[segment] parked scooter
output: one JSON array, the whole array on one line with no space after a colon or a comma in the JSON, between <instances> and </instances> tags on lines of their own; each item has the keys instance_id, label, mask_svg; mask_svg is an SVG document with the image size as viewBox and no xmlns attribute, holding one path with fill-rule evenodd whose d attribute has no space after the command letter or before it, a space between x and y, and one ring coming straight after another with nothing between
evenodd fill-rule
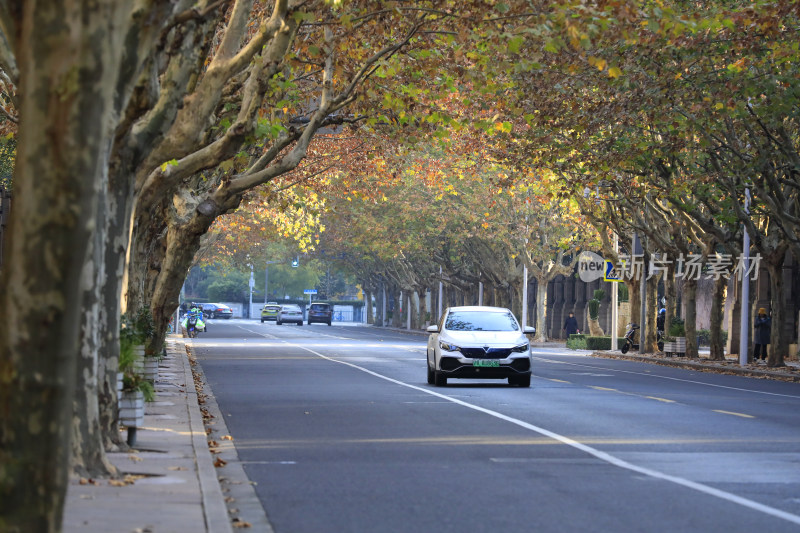
<instances>
[{"instance_id":1,"label":"parked scooter","mask_svg":"<svg viewBox=\"0 0 800 533\"><path fill-rule=\"evenodd\" d=\"M635 323L628 323L627 326L626 332L624 336L625 344L621 347L621 351L623 354L627 353L631 349L635 350L639 350L639 344L635 343L635 339L636 331L640 329L639 325Z\"/></svg>"},{"instance_id":2,"label":"parked scooter","mask_svg":"<svg viewBox=\"0 0 800 533\"><path fill-rule=\"evenodd\" d=\"M640 327L637 323L629 323L627 326L626 332L624 336L625 343L621 348L621 352L624 354L631 350L639 350L639 344L635 342L636 331L640 329ZM664 338L663 331L657 329L657 345L659 351L663 351L664 345Z\"/></svg>"}]
</instances>

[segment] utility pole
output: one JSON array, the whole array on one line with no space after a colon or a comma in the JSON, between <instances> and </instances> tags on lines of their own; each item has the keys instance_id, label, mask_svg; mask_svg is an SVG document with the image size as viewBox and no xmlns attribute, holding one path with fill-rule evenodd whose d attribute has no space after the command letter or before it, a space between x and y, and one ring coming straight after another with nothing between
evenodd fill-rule
<instances>
[{"instance_id":1,"label":"utility pole","mask_svg":"<svg viewBox=\"0 0 800 533\"><path fill-rule=\"evenodd\" d=\"M740 334L739 357L739 364L743 366L748 364L749 338L749 286L750 282L749 277L749 259L750 239L747 226L745 223L743 234L743 241L742 254L744 263L741 290ZM750 191L748 187L745 191L745 196L744 211L749 217Z\"/></svg>"}]
</instances>

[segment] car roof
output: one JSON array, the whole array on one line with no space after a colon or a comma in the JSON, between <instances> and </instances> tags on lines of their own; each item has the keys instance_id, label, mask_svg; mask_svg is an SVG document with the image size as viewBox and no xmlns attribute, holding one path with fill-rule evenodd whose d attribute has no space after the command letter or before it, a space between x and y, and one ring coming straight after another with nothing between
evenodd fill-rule
<instances>
[{"instance_id":1,"label":"car roof","mask_svg":"<svg viewBox=\"0 0 800 533\"><path fill-rule=\"evenodd\" d=\"M469 311L473 312L477 311L486 312L498 312L496 313L505 312L510 312L510 310L506 308L499 307L485 306L457 306L455 307L450 307L446 310L449 312L458 311Z\"/></svg>"}]
</instances>

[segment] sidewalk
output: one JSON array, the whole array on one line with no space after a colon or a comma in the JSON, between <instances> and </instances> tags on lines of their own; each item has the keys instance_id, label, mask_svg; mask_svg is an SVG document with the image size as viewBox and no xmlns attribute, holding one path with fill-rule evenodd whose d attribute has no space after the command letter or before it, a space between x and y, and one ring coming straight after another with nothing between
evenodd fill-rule
<instances>
[{"instance_id":1,"label":"sidewalk","mask_svg":"<svg viewBox=\"0 0 800 533\"><path fill-rule=\"evenodd\" d=\"M767 367L765 363L754 363L743 366L739 364L738 357L726 356L726 361L713 361L709 359L709 350L701 348L697 359L682 357L668 357L661 353L653 353L643 354L633 353L623 354L619 351L597 351L589 354L594 357L621 359L644 362L655 364L685 368L702 371L726 373L759 378L768 378L800 382L800 362L792 360L785 361L785 367L773 368Z\"/></svg>"},{"instance_id":2,"label":"sidewalk","mask_svg":"<svg viewBox=\"0 0 800 533\"><path fill-rule=\"evenodd\" d=\"M209 446L192 374L183 339L175 335L167 339L167 356L161 361L156 385L156 400L145 407L144 427L138 429L135 449L122 453L109 453L108 458L122 474L118 480L91 480L72 478L67 491L63 527L64 533L183 533L187 532L232 533L232 524Z\"/></svg>"}]
</instances>

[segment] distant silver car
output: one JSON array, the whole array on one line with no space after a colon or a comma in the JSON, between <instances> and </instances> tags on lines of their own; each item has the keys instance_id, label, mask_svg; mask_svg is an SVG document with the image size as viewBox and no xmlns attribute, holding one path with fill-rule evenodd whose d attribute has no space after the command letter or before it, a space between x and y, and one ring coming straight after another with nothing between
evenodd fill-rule
<instances>
[{"instance_id":1,"label":"distant silver car","mask_svg":"<svg viewBox=\"0 0 800 533\"><path fill-rule=\"evenodd\" d=\"M426 328L430 334L427 345L427 382L439 386L446 386L448 378L487 379L508 379L509 384L530 388L532 363L532 358L529 341L525 335L535 333L535 327L521 328L511 311L504 308L480 306L466 306L447 308L438 324Z\"/></svg>"},{"instance_id":2,"label":"distant silver car","mask_svg":"<svg viewBox=\"0 0 800 533\"><path fill-rule=\"evenodd\" d=\"M276 316L276 324L281 325L284 323L295 323L301 327L303 324L303 313L300 307L295 304L285 304L287 305L282 305Z\"/></svg>"}]
</instances>

